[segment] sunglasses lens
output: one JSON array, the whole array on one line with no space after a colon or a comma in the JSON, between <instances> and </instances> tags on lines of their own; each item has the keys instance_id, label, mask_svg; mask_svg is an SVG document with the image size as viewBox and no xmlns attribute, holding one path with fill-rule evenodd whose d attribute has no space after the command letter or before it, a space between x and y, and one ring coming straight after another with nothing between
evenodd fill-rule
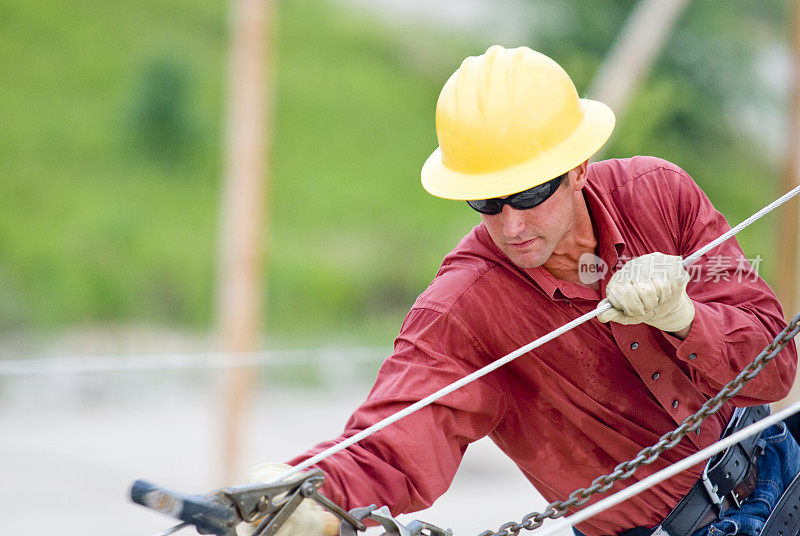
<instances>
[{"instance_id":1,"label":"sunglasses lens","mask_svg":"<svg viewBox=\"0 0 800 536\"><path fill-rule=\"evenodd\" d=\"M532 208L540 204L549 197L553 189L553 185L550 183L545 183L545 184L526 191L521 192L511 197L510 204L515 208L522 210Z\"/></svg>"},{"instance_id":2,"label":"sunglasses lens","mask_svg":"<svg viewBox=\"0 0 800 536\"><path fill-rule=\"evenodd\" d=\"M502 209L502 205L494 199L483 199L479 200L470 200L466 202L475 210L481 213L490 215L494 214L498 214Z\"/></svg>"},{"instance_id":3,"label":"sunglasses lens","mask_svg":"<svg viewBox=\"0 0 800 536\"><path fill-rule=\"evenodd\" d=\"M555 191L567 175L566 173L543 184L513 195L505 199L493 198L489 199L471 200L466 201L470 207L479 212L484 214L491 215L499 214L502 210L504 205L509 204L515 209L522 210L532 208L546 201Z\"/></svg>"}]
</instances>

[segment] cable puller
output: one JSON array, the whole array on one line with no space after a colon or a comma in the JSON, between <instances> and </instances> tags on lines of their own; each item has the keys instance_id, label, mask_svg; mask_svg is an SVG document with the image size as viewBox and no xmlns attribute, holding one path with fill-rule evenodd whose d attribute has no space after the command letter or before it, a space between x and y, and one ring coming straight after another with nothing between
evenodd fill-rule
<instances>
[{"instance_id":1,"label":"cable puller","mask_svg":"<svg viewBox=\"0 0 800 536\"><path fill-rule=\"evenodd\" d=\"M325 477L322 471L311 466L540 346L612 308L605 300L595 309L483 367L297 465L270 482L222 488L205 495L187 495L140 480L135 481L129 493L134 502L178 519L181 523L155 536L165 536L185 527L193 526L198 533L220 536L236 536L235 527L242 522L258 524L254 536L273 536L305 498L313 500L340 519L339 536L356 536L367 529L364 521L369 520L382 526L385 536L452 536L452 531L418 520L403 525L392 516L388 507L372 505L347 511L320 493ZM758 432L800 411L800 401L770 416L768 407L738 408L731 423L720 441L548 527L541 535L546 536L587 519L704 460L711 458L703 474L702 485L717 510L730 503L739 504L736 486L725 486L726 478L732 481L747 475L731 475L732 468L748 465L740 463L741 452L753 451ZM505 523L496 531L484 531L478 536L515 536L522 530L538 529L545 520L563 517L569 508L585 504L593 495L608 491L615 482L629 478L639 467L652 463L665 451L675 446L685 435L696 430L706 418L719 410L727 400L733 397L791 342L800 330L800 313L752 362L695 413L685 418L678 428L664 435L653 445L642 450L632 459L618 465L612 473L596 478L589 487L576 490L564 501L551 502L542 513L530 512L518 523L513 521ZM799 185L683 260L682 265L686 267L729 238L800 193ZM800 475L786 491L768 520L762 536L783 535L777 525L794 523L793 531L787 529L786 536L792 535L800 531L800 515L783 514L780 504L795 494L800 503ZM652 533L657 536L671 536L669 517ZM738 443L743 449L731 449Z\"/></svg>"}]
</instances>

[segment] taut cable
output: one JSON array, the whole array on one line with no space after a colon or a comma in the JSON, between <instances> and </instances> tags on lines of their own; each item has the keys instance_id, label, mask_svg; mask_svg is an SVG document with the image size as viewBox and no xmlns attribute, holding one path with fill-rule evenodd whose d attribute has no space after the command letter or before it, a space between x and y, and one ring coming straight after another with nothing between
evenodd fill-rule
<instances>
[{"instance_id":1,"label":"taut cable","mask_svg":"<svg viewBox=\"0 0 800 536\"><path fill-rule=\"evenodd\" d=\"M733 445L783 420L800 411L800 402L796 402L782 410L752 424L733 434L722 439L695 453L613 494L600 501L584 508L572 515L561 519L544 527L538 532L538 536L550 536L561 530L569 528L598 514L693 466L698 463L707 459Z\"/></svg>"},{"instance_id":2,"label":"taut cable","mask_svg":"<svg viewBox=\"0 0 800 536\"><path fill-rule=\"evenodd\" d=\"M275 481L282 480L295 474L358 442L391 424L429 405L446 395L480 378L502 366L590 320L614 306L606 302L589 312L573 320L551 332L506 355L476 371L450 384L396 413L387 417L356 434L298 464L275 479ZM773 210L800 194L800 186L797 186L719 237L687 257L683 261L683 265L687 266L715 247Z\"/></svg>"}]
</instances>

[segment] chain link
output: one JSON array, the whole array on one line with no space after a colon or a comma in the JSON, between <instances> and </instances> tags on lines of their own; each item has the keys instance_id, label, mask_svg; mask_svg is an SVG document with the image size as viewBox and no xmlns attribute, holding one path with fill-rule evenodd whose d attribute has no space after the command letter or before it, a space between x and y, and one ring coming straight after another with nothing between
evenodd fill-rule
<instances>
[{"instance_id":1,"label":"chain link","mask_svg":"<svg viewBox=\"0 0 800 536\"><path fill-rule=\"evenodd\" d=\"M685 418L676 429L662 436L657 443L640 451L634 459L619 464L612 473L596 478L588 488L580 488L572 492L565 501L555 501L549 504L542 513L532 512L524 516L520 523L508 522L501 525L496 533L490 530L482 532L477 536L517 536L521 530L533 530L539 528L546 519L556 519L564 515L569 508L585 504L593 495L608 491L615 482L629 478L639 467L652 463L665 451L675 446L683 437L697 429L706 418L715 413L729 400L733 397L773 359L783 350L800 331L800 313L772 341L756 358L732 380L721 389L719 393L705 402L697 412Z\"/></svg>"}]
</instances>

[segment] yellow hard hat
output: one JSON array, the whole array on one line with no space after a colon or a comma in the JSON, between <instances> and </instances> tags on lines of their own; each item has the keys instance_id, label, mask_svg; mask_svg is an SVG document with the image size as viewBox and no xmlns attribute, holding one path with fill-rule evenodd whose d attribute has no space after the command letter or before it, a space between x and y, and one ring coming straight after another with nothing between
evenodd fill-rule
<instances>
[{"instance_id":1,"label":"yellow hard hat","mask_svg":"<svg viewBox=\"0 0 800 536\"><path fill-rule=\"evenodd\" d=\"M509 195L543 183L577 166L597 151L611 135L615 121L613 112L603 103L579 98L570 77L554 60L527 47L508 49L495 45L480 56L467 58L445 84L438 99L436 110L436 128L439 146L424 163L421 174L423 187L434 196L459 200L481 199Z\"/></svg>"}]
</instances>

